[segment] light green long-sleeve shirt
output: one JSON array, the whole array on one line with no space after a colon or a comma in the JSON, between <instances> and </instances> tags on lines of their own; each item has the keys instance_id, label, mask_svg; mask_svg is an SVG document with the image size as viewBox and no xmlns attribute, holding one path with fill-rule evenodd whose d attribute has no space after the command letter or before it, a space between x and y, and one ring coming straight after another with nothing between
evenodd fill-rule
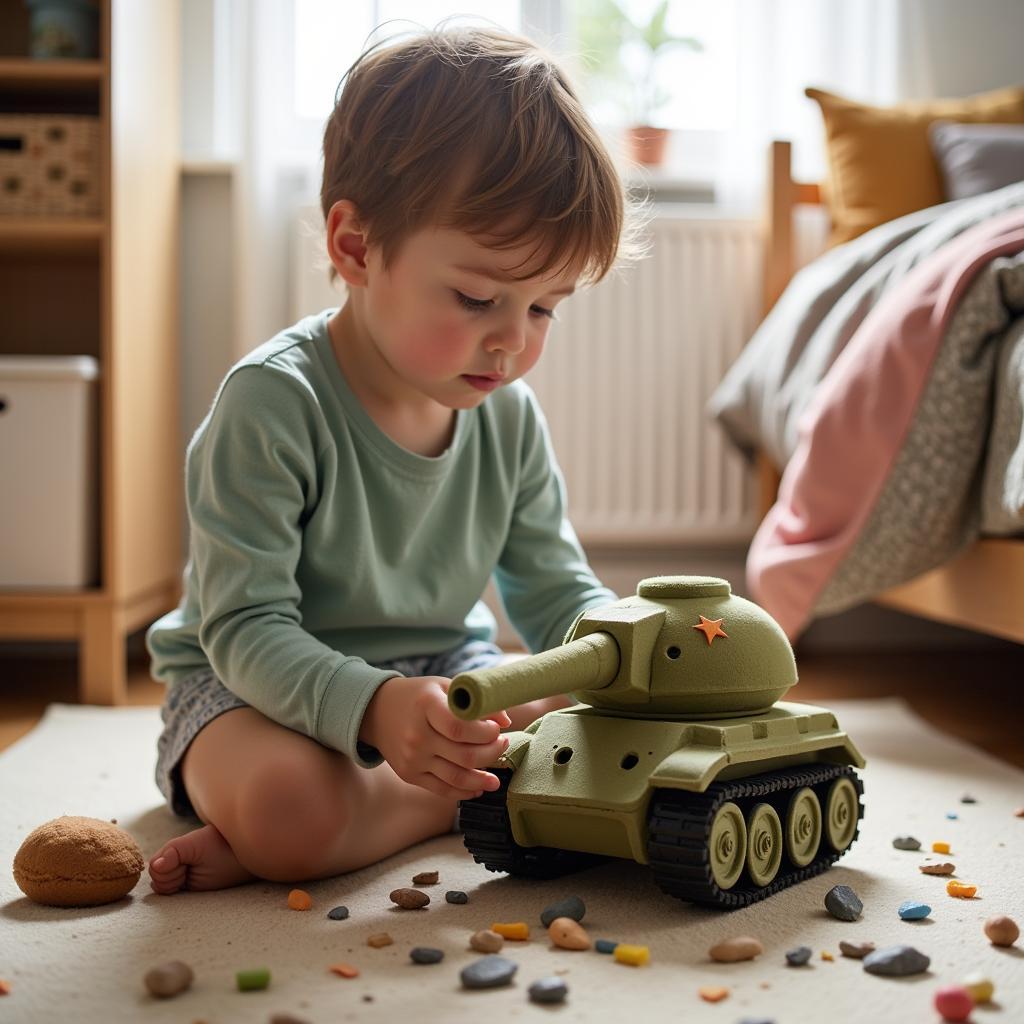
<instances>
[{"instance_id":1,"label":"light green long-sleeve shirt","mask_svg":"<svg viewBox=\"0 0 1024 1024\"><path fill-rule=\"evenodd\" d=\"M301 321L243 358L227 375L187 451L186 488L192 545L181 605L151 626L147 638L155 677L171 685L207 665L237 695L265 715L340 751L367 768L380 761L357 742L364 711L380 683L398 674L367 663L442 652L468 639L493 640L497 623L480 597L492 573L510 619L533 653L556 646L580 610L616 600L591 571L565 514L564 488L540 408L531 390L520 381L496 390L476 409L458 411L451 447L437 458L418 456L394 442L376 425L350 389L331 349L327 310Z\"/></svg>"}]
</instances>

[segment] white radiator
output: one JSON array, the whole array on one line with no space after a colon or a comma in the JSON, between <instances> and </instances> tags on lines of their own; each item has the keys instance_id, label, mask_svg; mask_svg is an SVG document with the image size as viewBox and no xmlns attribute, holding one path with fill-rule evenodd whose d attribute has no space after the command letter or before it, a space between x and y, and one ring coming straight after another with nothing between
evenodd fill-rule
<instances>
[{"instance_id":1,"label":"white radiator","mask_svg":"<svg viewBox=\"0 0 1024 1024\"><path fill-rule=\"evenodd\" d=\"M544 408L568 490L570 517L584 544L646 546L745 543L757 525L753 473L727 445L723 433L704 413L707 399L758 323L761 291L761 250L757 223L684 208L680 215L659 214L651 223L652 249L649 258L562 302L542 359L528 377ZM318 210L302 210L296 228L292 298L295 318L339 301L339 295L328 288L322 266L322 241L317 237Z\"/></svg>"}]
</instances>

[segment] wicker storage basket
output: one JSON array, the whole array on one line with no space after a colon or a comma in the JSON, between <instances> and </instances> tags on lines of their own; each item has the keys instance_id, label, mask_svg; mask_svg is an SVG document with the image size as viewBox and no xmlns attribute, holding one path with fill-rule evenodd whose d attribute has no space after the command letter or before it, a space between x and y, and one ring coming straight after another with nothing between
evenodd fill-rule
<instances>
[{"instance_id":1,"label":"wicker storage basket","mask_svg":"<svg viewBox=\"0 0 1024 1024\"><path fill-rule=\"evenodd\" d=\"M35 216L94 216L100 213L100 187L99 118L85 115L0 114L0 215Z\"/></svg>"}]
</instances>

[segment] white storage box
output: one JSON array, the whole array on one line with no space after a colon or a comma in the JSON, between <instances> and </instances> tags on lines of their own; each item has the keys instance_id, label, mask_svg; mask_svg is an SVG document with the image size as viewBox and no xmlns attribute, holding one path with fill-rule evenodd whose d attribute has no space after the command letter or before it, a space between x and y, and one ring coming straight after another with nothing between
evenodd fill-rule
<instances>
[{"instance_id":1,"label":"white storage box","mask_svg":"<svg viewBox=\"0 0 1024 1024\"><path fill-rule=\"evenodd\" d=\"M85 587L97 583L98 569L97 517L98 473L95 390L98 371L96 360L87 356L0 356L0 588L43 587Z\"/></svg>"}]
</instances>

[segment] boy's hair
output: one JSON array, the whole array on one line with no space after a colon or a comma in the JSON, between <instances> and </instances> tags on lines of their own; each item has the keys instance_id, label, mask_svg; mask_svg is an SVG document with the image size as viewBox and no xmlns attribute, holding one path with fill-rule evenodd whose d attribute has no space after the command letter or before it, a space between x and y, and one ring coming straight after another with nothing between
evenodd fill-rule
<instances>
[{"instance_id":1,"label":"boy's hair","mask_svg":"<svg viewBox=\"0 0 1024 1024\"><path fill-rule=\"evenodd\" d=\"M584 281L597 282L617 261L638 255L630 204L611 158L565 76L554 60L531 41L487 27L431 30L401 42L377 44L362 54L345 76L325 131L321 204L325 219L334 203L345 198L355 205L370 243L380 246L386 267L407 235L431 224L467 232L502 250L533 242L529 257L516 267L527 277L578 268Z\"/></svg>"}]
</instances>

